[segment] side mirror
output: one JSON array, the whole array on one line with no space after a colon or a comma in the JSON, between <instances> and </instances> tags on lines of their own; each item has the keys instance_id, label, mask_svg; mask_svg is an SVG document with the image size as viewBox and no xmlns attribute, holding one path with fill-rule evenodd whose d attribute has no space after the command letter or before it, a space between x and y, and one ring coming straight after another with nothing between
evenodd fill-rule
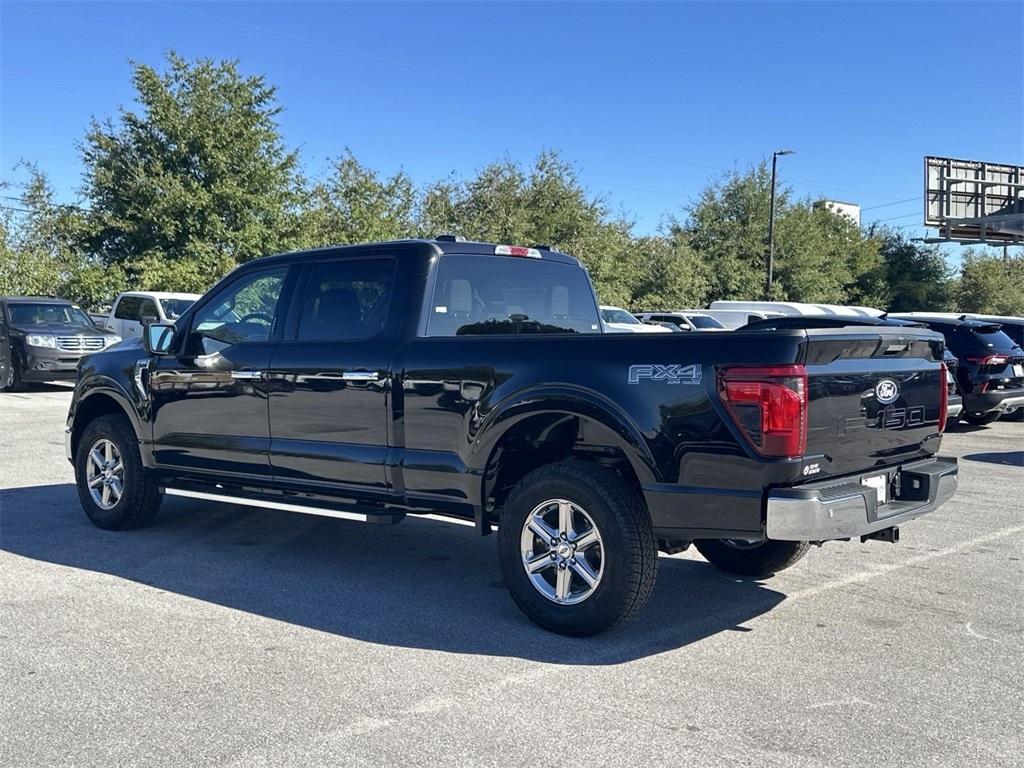
<instances>
[{"instance_id":1,"label":"side mirror","mask_svg":"<svg viewBox=\"0 0 1024 768\"><path fill-rule=\"evenodd\" d=\"M176 333L176 328L174 324L168 323L153 323L146 326L144 336L144 342L146 350L151 354L160 355L167 355L172 346Z\"/></svg>"}]
</instances>

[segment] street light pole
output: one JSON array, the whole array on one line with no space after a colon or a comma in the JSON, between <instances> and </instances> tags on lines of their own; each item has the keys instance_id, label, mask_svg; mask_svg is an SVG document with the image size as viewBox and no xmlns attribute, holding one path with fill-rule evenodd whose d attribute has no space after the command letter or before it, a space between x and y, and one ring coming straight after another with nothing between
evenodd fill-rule
<instances>
[{"instance_id":1,"label":"street light pole","mask_svg":"<svg viewBox=\"0 0 1024 768\"><path fill-rule=\"evenodd\" d=\"M772 297L772 293L774 258L774 236L777 160L778 156L793 154L793 150L784 149L773 152L770 189L770 206L768 235L769 247L765 293L765 300L770 301Z\"/></svg>"}]
</instances>

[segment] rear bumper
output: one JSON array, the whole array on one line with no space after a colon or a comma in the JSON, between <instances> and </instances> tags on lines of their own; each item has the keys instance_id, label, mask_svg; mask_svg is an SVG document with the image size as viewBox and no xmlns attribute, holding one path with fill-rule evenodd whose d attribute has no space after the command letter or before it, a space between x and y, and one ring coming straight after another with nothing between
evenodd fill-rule
<instances>
[{"instance_id":1,"label":"rear bumper","mask_svg":"<svg viewBox=\"0 0 1024 768\"><path fill-rule=\"evenodd\" d=\"M939 457L900 466L887 471L899 478L900 493L892 502L879 506L875 489L861 484L859 478L851 482L805 486L770 491L767 498L765 534L768 539L796 541L822 541L857 537L898 525L933 511L951 498L957 487L958 460L950 457Z\"/></svg>"},{"instance_id":2,"label":"rear bumper","mask_svg":"<svg viewBox=\"0 0 1024 768\"><path fill-rule=\"evenodd\" d=\"M1003 413L1009 410L1024 406L1024 390L1019 389L998 390L977 394L969 394L964 397L966 411L972 413L988 413L996 411Z\"/></svg>"},{"instance_id":3,"label":"rear bumper","mask_svg":"<svg viewBox=\"0 0 1024 768\"><path fill-rule=\"evenodd\" d=\"M961 396L957 395L950 395L948 400L947 419L951 419L959 416L963 410L963 400Z\"/></svg>"}]
</instances>

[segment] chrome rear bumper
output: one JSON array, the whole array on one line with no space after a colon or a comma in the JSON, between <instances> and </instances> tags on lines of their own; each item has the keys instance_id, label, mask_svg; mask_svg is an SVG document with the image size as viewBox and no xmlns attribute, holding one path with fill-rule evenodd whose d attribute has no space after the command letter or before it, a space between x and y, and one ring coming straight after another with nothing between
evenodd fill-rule
<instances>
[{"instance_id":1,"label":"chrome rear bumper","mask_svg":"<svg viewBox=\"0 0 1024 768\"><path fill-rule=\"evenodd\" d=\"M887 503L879 506L876 489L861 484L860 477L840 483L811 485L770 491L767 499L766 534L768 539L796 541L820 541L858 537L898 525L932 511L947 501L956 491L958 467L956 458L939 457L884 470L891 476L899 475L899 495Z\"/></svg>"}]
</instances>

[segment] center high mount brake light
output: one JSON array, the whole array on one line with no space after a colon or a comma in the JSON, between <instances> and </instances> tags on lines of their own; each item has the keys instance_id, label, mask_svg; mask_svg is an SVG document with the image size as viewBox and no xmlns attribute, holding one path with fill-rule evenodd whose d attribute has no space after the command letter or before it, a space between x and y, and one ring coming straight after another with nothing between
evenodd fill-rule
<instances>
[{"instance_id":1,"label":"center high mount brake light","mask_svg":"<svg viewBox=\"0 0 1024 768\"><path fill-rule=\"evenodd\" d=\"M522 246L496 245L494 251L495 255L499 255L521 257L541 259L542 255L539 250Z\"/></svg>"}]
</instances>

